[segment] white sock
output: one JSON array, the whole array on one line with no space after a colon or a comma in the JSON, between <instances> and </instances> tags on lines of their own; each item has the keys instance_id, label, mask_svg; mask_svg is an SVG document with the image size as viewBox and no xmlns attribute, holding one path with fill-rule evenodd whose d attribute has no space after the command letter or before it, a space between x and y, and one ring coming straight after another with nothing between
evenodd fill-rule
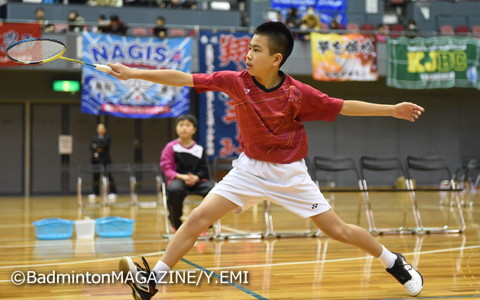
<instances>
[{"instance_id":1,"label":"white sock","mask_svg":"<svg viewBox=\"0 0 480 300\"><path fill-rule=\"evenodd\" d=\"M160 277L160 272L167 272L171 270L171 268L166 264L163 261L159 260L155 266L152 271L154 271L156 278L157 276L157 281Z\"/></svg>"},{"instance_id":2,"label":"white sock","mask_svg":"<svg viewBox=\"0 0 480 300\"><path fill-rule=\"evenodd\" d=\"M382 245L383 250L381 255L378 257L377 258L384 266L386 269L390 269L394 264L397 258L397 256L393 253L387 249Z\"/></svg>"}]
</instances>

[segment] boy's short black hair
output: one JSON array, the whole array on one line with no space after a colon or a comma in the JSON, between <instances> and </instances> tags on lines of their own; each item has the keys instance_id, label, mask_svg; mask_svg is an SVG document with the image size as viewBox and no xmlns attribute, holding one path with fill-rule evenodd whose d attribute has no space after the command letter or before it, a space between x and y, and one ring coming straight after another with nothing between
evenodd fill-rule
<instances>
[{"instance_id":1,"label":"boy's short black hair","mask_svg":"<svg viewBox=\"0 0 480 300\"><path fill-rule=\"evenodd\" d=\"M281 53L283 57L282 61L280 65L281 67L290 55L293 49L294 43L293 35L290 30L286 25L281 22L267 22L258 26L255 31L254 34L267 36L269 39L269 48L270 54Z\"/></svg>"},{"instance_id":2,"label":"boy's short black hair","mask_svg":"<svg viewBox=\"0 0 480 300\"><path fill-rule=\"evenodd\" d=\"M177 126L179 122L186 120L187 120L193 124L196 129L197 127L197 119L194 115L190 114L182 114L176 118L175 126Z\"/></svg>"}]
</instances>

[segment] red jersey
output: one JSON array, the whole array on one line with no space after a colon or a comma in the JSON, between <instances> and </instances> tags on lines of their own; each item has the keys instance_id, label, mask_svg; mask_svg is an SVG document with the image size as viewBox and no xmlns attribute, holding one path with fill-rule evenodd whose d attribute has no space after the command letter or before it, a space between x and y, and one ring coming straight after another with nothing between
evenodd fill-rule
<instances>
[{"instance_id":1,"label":"red jersey","mask_svg":"<svg viewBox=\"0 0 480 300\"><path fill-rule=\"evenodd\" d=\"M279 85L271 89L266 89L260 84L246 71L239 72L235 71L220 71L210 74L193 74L194 86L197 92L216 91L224 92L232 98L239 130L240 144L245 154L250 158L263 161L286 164L305 158L308 154L308 144L306 132L301 122L318 120L333 121L339 113L343 105L343 100L330 97L308 85L294 79L288 75L281 73L282 80Z\"/></svg>"}]
</instances>

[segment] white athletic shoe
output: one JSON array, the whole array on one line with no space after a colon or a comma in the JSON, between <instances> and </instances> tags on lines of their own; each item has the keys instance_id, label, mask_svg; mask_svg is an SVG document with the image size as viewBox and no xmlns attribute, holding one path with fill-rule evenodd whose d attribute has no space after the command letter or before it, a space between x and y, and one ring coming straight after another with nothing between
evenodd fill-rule
<instances>
[{"instance_id":1,"label":"white athletic shoe","mask_svg":"<svg viewBox=\"0 0 480 300\"><path fill-rule=\"evenodd\" d=\"M388 272L398 280L404 287L407 292L410 296L417 296L423 289L423 278L421 274L410 265L402 254L393 252L397 257L396 261L392 268L385 270Z\"/></svg>"}]
</instances>

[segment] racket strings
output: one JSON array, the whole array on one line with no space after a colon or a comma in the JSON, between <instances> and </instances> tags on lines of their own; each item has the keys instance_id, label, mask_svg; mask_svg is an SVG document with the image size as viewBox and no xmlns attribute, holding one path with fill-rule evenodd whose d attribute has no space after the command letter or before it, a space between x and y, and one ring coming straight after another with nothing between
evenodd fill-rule
<instances>
[{"instance_id":1,"label":"racket strings","mask_svg":"<svg viewBox=\"0 0 480 300\"><path fill-rule=\"evenodd\" d=\"M60 55L64 52L65 46L59 42L48 40L33 40L20 43L8 49L7 53L10 58L23 63L30 64L35 63L39 63L43 62Z\"/></svg>"}]
</instances>

